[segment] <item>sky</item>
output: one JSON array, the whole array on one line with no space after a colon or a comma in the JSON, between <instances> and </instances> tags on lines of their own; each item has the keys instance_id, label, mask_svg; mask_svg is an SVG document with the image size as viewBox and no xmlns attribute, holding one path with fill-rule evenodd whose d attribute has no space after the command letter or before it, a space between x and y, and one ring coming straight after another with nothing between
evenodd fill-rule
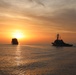
<instances>
[{"instance_id":1,"label":"sky","mask_svg":"<svg viewBox=\"0 0 76 75\"><path fill-rule=\"evenodd\" d=\"M11 39L16 37L17 36L18 40L19 38L20 43L25 44L34 44L45 43L49 43L49 44L56 39L56 34L58 33L60 34L62 39L64 39L64 41L72 43L76 43L76 0L0 0L0 44L7 43L11 43Z\"/></svg>"}]
</instances>

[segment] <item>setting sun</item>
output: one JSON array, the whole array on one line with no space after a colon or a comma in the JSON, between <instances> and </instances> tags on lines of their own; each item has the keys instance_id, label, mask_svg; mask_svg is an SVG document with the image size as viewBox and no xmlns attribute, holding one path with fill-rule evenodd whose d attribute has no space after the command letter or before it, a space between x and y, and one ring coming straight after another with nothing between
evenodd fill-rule
<instances>
[{"instance_id":1,"label":"setting sun","mask_svg":"<svg viewBox=\"0 0 76 75\"><path fill-rule=\"evenodd\" d=\"M12 37L15 38L20 39L24 37L23 33L21 31L17 30L18 31L13 32Z\"/></svg>"}]
</instances>

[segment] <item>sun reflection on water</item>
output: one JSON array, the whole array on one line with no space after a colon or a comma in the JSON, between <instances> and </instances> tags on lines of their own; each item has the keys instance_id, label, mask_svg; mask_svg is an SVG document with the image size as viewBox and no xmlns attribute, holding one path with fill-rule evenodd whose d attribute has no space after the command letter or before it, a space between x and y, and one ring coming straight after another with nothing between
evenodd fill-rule
<instances>
[{"instance_id":1,"label":"sun reflection on water","mask_svg":"<svg viewBox=\"0 0 76 75\"><path fill-rule=\"evenodd\" d=\"M17 66L20 66L21 60L21 50L19 45L18 44L16 51L16 58L15 56L16 61L15 61Z\"/></svg>"}]
</instances>

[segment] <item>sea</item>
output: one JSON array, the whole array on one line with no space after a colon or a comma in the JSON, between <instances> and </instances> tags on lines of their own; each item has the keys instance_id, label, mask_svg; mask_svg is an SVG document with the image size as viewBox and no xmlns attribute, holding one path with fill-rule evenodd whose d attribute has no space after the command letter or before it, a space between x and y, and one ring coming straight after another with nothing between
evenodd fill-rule
<instances>
[{"instance_id":1,"label":"sea","mask_svg":"<svg viewBox=\"0 0 76 75\"><path fill-rule=\"evenodd\" d=\"M76 46L70 47L53 47L51 44L47 45L12 45L7 44L3 45L0 45L0 75L76 75Z\"/></svg>"}]
</instances>

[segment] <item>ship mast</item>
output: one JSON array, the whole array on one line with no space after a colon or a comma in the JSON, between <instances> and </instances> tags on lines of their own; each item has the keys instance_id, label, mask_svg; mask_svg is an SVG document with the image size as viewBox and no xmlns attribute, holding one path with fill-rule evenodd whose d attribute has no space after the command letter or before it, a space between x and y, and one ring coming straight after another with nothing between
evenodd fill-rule
<instances>
[{"instance_id":1,"label":"ship mast","mask_svg":"<svg viewBox=\"0 0 76 75\"><path fill-rule=\"evenodd\" d=\"M59 34L57 34L57 40L59 40Z\"/></svg>"}]
</instances>

